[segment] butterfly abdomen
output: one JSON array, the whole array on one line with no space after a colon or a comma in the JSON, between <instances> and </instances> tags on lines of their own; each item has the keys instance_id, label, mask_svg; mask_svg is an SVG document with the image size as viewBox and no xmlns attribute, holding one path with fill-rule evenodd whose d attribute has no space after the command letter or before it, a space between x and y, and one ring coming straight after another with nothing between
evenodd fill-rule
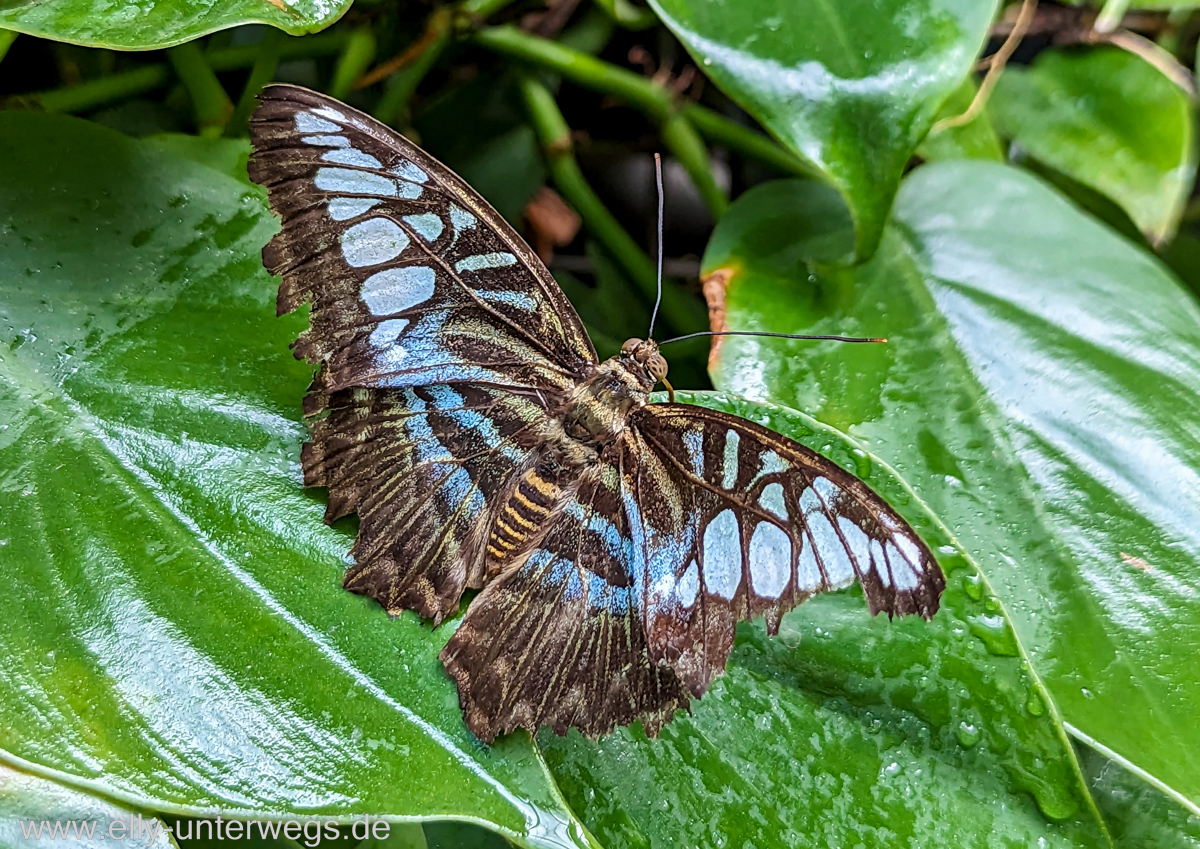
<instances>
[{"instance_id":1,"label":"butterfly abdomen","mask_svg":"<svg viewBox=\"0 0 1200 849\"><path fill-rule=\"evenodd\" d=\"M578 470L563 465L548 457L543 457L541 461L518 476L508 492L494 518L486 545L485 580L489 579L528 554L543 538L549 519L560 510L577 485Z\"/></svg>"}]
</instances>

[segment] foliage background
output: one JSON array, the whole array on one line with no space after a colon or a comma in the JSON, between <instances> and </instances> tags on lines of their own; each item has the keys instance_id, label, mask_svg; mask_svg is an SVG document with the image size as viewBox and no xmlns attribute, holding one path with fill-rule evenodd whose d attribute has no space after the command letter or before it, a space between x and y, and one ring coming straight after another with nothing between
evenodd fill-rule
<instances>
[{"instance_id":1,"label":"foliage background","mask_svg":"<svg viewBox=\"0 0 1200 849\"><path fill-rule=\"evenodd\" d=\"M0 846L27 846L22 821L63 818L108 822L136 812L195 835L195 818L327 818L348 825L368 813L395 824L388 847L778 845L1200 847L1200 686L1195 658L1200 638L1200 234L1197 223L1194 59L1200 20L1188 2L1010 5L979 1L653 0L466 0L456 5L390 0L348 2L0 1L0 653ZM247 119L259 87L272 79L300 83L348 100L415 138L477 188L545 254L604 355L645 330L654 293L652 150L667 154L666 272L661 338L706 327L889 336L888 346L828 346L746 338L671 347L673 383L700 389L686 398L755 418L831 456L889 497L937 551L950 583L934 623L872 621L857 589L813 600L787 617L777 640L753 622L742 627L727 676L655 741L631 727L601 740L516 735L485 748L466 731L436 653L449 635L340 591L339 578L354 525L324 526L322 497L298 485L299 404L310 373L284 353L305 318L273 318L274 287L257 254L277 225L245 176Z\"/></svg>"}]
</instances>

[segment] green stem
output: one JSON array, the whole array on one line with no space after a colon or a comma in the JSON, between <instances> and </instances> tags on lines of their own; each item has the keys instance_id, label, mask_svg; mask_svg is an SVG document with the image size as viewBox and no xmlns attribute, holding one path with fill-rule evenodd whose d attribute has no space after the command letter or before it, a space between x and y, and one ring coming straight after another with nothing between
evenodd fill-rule
<instances>
[{"instance_id":1,"label":"green stem","mask_svg":"<svg viewBox=\"0 0 1200 849\"><path fill-rule=\"evenodd\" d=\"M284 33L270 26L264 33L258 46L260 51L253 64L240 98L226 129L226 135L242 135L247 131L249 118L257 103L257 95L274 76L278 65Z\"/></svg>"},{"instance_id":2,"label":"green stem","mask_svg":"<svg viewBox=\"0 0 1200 849\"><path fill-rule=\"evenodd\" d=\"M84 112L149 92L167 85L171 79L171 67L165 63L145 66L72 86L18 96L32 102L49 112L73 113ZM348 33L340 31L299 38L286 38L280 49L280 59L319 57L339 53L347 39ZM241 45L208 52L205 55L212 70L222 72L253 66L259 52L259 45Z\"/></svg>"},{"instance_id":3,"label":"green stem","mask_svg":"<svg viewBox=\"0 0 1200 849\"><path fill-rule=\"evenodd\" d=\"M589 232L633 280L649 301L653 302L657 292L657 277L654 265L606 207L585 179L573 154L569 129L550 91L532 76L524 75L521 79L521 88L528 112L544 152L548 168L558 189L579 214ZM679 288L664 281L661 315L678 332L702 328L706 325L706 314L702 304Z\"/></svg>"},{"instance_id":4,"label":"green stem","mask_svg":"<svg viewBox=\"0 0 1200 849\"><path fill-rule=\"evenodd\" d=\"M473 36L476 43L488 49L551 70L584 87L620 98L647 113L660 124L663 140L670 151L686 169L713 215L719 218L728 205L727 197L714 179L708 154L700 137L704 135L746 155L766 162L788 173L810 176L820 175L819 169L790 153L763 135L742 127L710 110L694 105L677 106L671 93L651 80L556 42L530 35L509 25L480 30Z\"/></svg>"},{"instance_id":5,"label":"green stem","mask_svg":"<svg viewBox=\"0 0 1200 849\"><path fill-rule=\"evenodd\" d=\"M233 107L227 94L197 43L193 41L182 44L167 51L168 58L191 97L200 135L210 137L220 135L232 115Z\"/></svg>"},{"instance_id":6,"label":"green stem","mask_svg":"<svg viewBox=\"0 0 1200 849\"><path fill-rule=\"evenodd\" d=\"M715 179L708 151L698 133L685 114L675 113L662 123L661 130L663 140L669 150L683 166L698 189L703 200L715 218L719 220L728 207L728 197Z\"/></svg>"},{"instance_id":7,"label":"green stem","mask_svg":"<svg viewBox=\"0 0 1200 849\"><path fill-rule=\"evenodd\" d=\"M596 4L606 12L613 20L626 29L637 30L647 29L658 24L658 18L652 10L644 7L636 6L626 0L596 0Z\"/></svg>"},{"instance_id":8,"label":"green stem","mask_svg":"<svg viewBox=\"0 0 1200 849\"><path fill-rule=\"evenodd\" d=\"M373 30L367 25L351 32L338 59L328 91L330 95L343 101L352 89L355 82L368 70L376 55L377 44Z\"/></svg>"},{"instance_id":9,"label":"green stem","mask_svg":"<svg viewBox=\"0 0 1200 849\"><path fill-rule=\"evenodd\" d=\"M440 57L450 40L452 17L449 9L441 8L430 15L424 39L428 39L426 46L412 62L391 76L388 87L373 111L374 117L387 124L396 125L407 119L408 104L417 87Z\"/></svg>"},{"instance_id":10,"label":"green stem","mask_svg":"<svg viewBox=\"0 0 1200 849\"><path fill-rule=\"evenodd\" d=\"M474 35L474 42L493 51L549 69L586 88L619 97L664 122L673 110L672 96L665 89L650 80L558 43L527 34L511 26L485 28ZM821 171L817 166L788 151L762 134L744 127L707 108L693 104L685 104L681 111L703 136L732 150L770 165L784 172L805 176L821 176ZM672 151L683 160L689 155Z\"/></svg>"},{"instance_id":11,"label":"green stem","mask_svg":"<svg viewBox=\"0 0 1200 849\"><path fill-rule=\"evenodd\" d=\"M499 11L513 2L513 0L466 0L461 5L460 10L471 16L484 19Z\"/></svg>"},{"instance_id":12,"label":"green stem","mask_svg":"<svg viewBox=\"0 0 1200 849\"><path fill-rule=\"evenodd\" d=\"M20 33L12 30L0 30L0 61L2 61L12 44Z\"/></svg>"},{"instance_id":13,"label":"green stem","mask_svg":"<svg viewBox=\"0 0 1200 849\"><path fill-rule=\"evenodd\" d=\"M687 104L682 111L699 133L714 143L773 167L782 172L804 177L824 178L819 167L780 146L761 133L743 126L705 107L695 104Z\"/></svg>"},{"instance_id":14,"label":"green stem","mask_svg":"<svg viewBox=\"0 0 1200 849\"><path fill-rule=\"evenodd\" d=\"M720 218L729 201L714 179L708 153L694 128L675 109L673 96L664 88L653 81L582 52L549 40L530 35L509 25L481 30L475 37L477 43L502 53L547 67L584 86L617 96L642 109L659 122L664 142L688 172L714 216Z\"/></svg>"},{"instance_id":15,"label":"green stem","mask_svg":"<svg viewBox=\"0 0 1200 849\"><path fill-rule=\"evenodd\" d=\"M527 34L514 27L508 25L482 29L472 37L476 43L490 50L546 68L589 89L616 96L647 113L659 121L665 121L673 110L672 96L663 87L637 74L550 40Z\"/></svg>"},{"instance_id":16,"label":"green stem","mask_svg":"<svg viewBox=\"0 0 1200 849\"><path fill-rule=\"evenodd\" d=\"M67 113L84 112L111 103L140 95L166 85L171 79L170 67L165 64L157 64L103 77L73 86L24 96L45 111Z\"/></svg>"}]
</instances>

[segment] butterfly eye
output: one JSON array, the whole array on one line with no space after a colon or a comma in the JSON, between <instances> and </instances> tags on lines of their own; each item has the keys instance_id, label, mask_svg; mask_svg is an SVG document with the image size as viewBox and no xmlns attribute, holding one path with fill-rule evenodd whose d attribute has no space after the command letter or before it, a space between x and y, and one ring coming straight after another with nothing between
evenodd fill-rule
<instances>
[{"instance_id":1,"label":"butterfly eye","mask_svg":"<svg viewBox=\"0 0 1200 849\"><path fill-rule=\"evenodd\" d=\"M630 338L624 342L621 348L621 354L626 355L632 355L642 344L642 340L635 338Z\"/></svg>"},{"instance_id":2,"label":"butterfly eye","mask_svg":"<svg viewBox=\"0 0 1200 849\"><path fill-rule=\"evenodd\" d=\"M659 354L655 353L649 357L646 363L646 367L651 376L660 381L664 379L668 371L668 365L666 359Z\"/></svg>"}]
</instances>

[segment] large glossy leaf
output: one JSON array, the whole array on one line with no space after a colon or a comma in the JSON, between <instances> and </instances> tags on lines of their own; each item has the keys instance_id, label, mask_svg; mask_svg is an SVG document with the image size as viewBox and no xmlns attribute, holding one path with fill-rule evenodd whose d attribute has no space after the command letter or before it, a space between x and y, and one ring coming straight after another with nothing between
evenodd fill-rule
<instances>
[{"instance_id":1,"label":"large glossy leaf","mask_svg":"<svg viewBox=\"0 0 1200 849\"><path fill-rule=\"evenodd\" d=\"M1195 181L1197 157L1193 109L1185 92L1142 58L1117 48L1105 47L1078 52L1045 51L1029 68L1011 67L1004 72L989 104L1000 131L1014 140L1025 153L1116 200L1155 244L1170 240Z\"/></svg>"},{"instance_id":2,"label":"large glossy leaf","mask_svg":"<svg viewBox=\"0 0 1200 849\"><path fill-rule=\"evenodd\" d=\"M0 453L0 759L146 809L193 814L443 817L478 820L528 845L570 846L587 840L558 798L526 736L485 748L464 728L454 689L435 656L449 629L431 632L411 615L391 621L378 606L339 587L352 530L325 527L321 500L301 488L296 458L304 432L298 408L311 372L286 352L304 318L274 319L274 282L260 267L259 250L275 226L257 190L196 162L75 119L24 113L0 114Z\"/></svg>"},{"instance_id":3,"label":"large glossy leaf","mask_svg":"<svg viewBox=\"0 0 1200 849\"><path fill-rule=\"evenodd\" d=\"M165 823L151 815L143 814L37 776L0 764L0 849L96 849L107 846L137 846L141 849L170 849L173 845Z\"/></svg>"},{"instance_id":4,"label":"large glossy leaf","mask_svg":"<svg viewBox=\"0 0 1200 849\"><path fill-rule=\"evenodd\" d=\"M145 50L172 46L215 31L250 23L269 24L294 35L300 35L322 29L336 21L350 5L351 0L150 0L142 3L131 0L56 0L50 3L38 0L6 0L0 3L0 27L44 38L88 46L130 50Z\"/></svg>"},{"instance_id":5,"label":"large glossy leaf","mask_svg":"<svg viewBox=\"0 0 1200 849\"><path fill-rule=\"evenodd\" d=\"M1061 726L1045 707L1044 692L1027 673L1002 608L943 527L890 471L840 434L794 411L714 393L680 394L680 399L743 415L797 439L859 474L896 507L935 549L949 578L941 609L933 621L870 618L860 590L816 598L785 617L778 639L768 638L760 621L742 628L726 674L693 708L693 716L676 718L655 741L634 730L622 730L595 744L574 735L562 740L544 732L538 737L567 800L607 846L837 846L998 845L1104 846Z\"/></svg>"},{"instance_id":6,"label":"large glossy leaf","mask_svg":"<svg viewBox=\"0 0 1200 849\"><path fill-rule=\"evenodd\" d=\"M733 3L716 0L651 0L651 4L708 75L788 147L817 165L846 198L856 223L859 256L867 256L874 251L904 168L945 100L962 83L982 46L996 3L983 0L756 0Z\"/></svg>"},{"instance_id":7,"label":"large glossy leaf","mask_svg":"<svg viewBox=\"0 0 1200 849\"><path fill-rule=\"evenodd\" d=\"M756 188L733 208L709 247L704 266L727 280L726 317L732 327L798 332L844 332L888 336L891 344L848 348L778 340L730 339L720 348L713 381L755 397L786 401L854 434L897 468L979 562L1013 617L1017 633L1073 733L1123 762L1195 809L1200 805L1200 683L1195 663L1200 639L1200 431L1200 307L1159 262L1082 213L1039 181L1015 169L976 161L925 165L907 178L898 198L894 221L874 261L856 270L831 270L801 261L804 221L789 230L776 220L778 203ZM822 196L829 191L812 183L791 183L796 194ZM759 220L773 220L774 245L759 237Z\"/></svg>"}]
</instances>

